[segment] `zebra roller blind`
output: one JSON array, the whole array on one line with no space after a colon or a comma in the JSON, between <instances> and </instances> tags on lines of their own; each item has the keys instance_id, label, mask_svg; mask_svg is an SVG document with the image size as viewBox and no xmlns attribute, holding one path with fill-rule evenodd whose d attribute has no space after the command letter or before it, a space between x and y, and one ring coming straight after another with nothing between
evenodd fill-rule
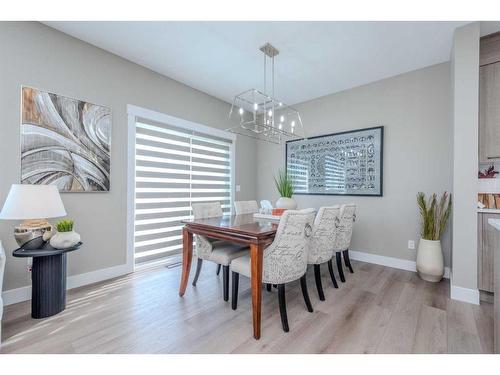
<instances>
[{"instance_id":1,"label":"zebra roller blind","mask_svg":"<svg viewBox=\"0 0 500 375\"><path fill-rule=\"evenodd\" d=\"M230 214L232 203L232 183L231 179L232 141L196 131L143 119L136 117L135 214L135 222L134 243L136 263L144 262L182 252L182 225L180 221L192 217L191 203L196 202L221 201L224 214Z\"/></svg>"}]
</instances>

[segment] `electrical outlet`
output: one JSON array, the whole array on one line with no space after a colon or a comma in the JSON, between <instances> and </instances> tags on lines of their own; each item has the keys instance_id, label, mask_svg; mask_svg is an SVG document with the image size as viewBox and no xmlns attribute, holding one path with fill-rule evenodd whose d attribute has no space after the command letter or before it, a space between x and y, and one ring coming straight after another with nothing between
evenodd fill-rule
<instances>
[{"instance_id":1,"label":"electrical outlet","mask_svg":"<svg viewBox=\"0 0 500 375\"><path fill-rule=\"evenodd\" d=\"M415 242L412 240L408 240L408 249L413 250L415 249Z\"/></svg>"}]
</instances>

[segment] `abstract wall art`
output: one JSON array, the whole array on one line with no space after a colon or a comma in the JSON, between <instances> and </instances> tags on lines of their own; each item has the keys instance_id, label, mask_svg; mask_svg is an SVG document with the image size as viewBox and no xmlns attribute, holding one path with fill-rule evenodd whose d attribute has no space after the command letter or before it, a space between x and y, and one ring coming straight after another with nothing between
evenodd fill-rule
<instances>
[{"instance_id":1,"label":"abstract wall art","mask_svg":"<svg viewBox=\"0 0 500 375\"><path fill-rule=\"evenodd\" d=\"M110 108L23 86L22 91L21 149L21 183L28 184L55 184L61 192L99 192L110 191L110 160L112 113Z\"/></svg>"},{"instance_id":2,"label":"abstract wall art","mask_svg":"<svg viewBox=\"0 0 500 375\"><path fill-rule=\"evenodd\" d=\"M383 134L384 126L376 127L314 137L298 140L288 141L286 145L286 157L287 173L291 177L294 188L295 194L382 196L383 174Z\"/></svg>"}]
</instances>

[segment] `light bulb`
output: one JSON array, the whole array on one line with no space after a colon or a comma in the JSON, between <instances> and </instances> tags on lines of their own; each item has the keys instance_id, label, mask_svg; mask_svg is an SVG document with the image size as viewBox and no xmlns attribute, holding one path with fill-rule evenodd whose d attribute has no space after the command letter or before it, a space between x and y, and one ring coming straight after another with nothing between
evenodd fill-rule
<instances>
[{"instance_id":1,"label":"light bulb","mask_svg":"<svg viewBox=\"0 0 500 375\"><path fill-rule=\"evenodd\" d=\"M254 103L254 109L255 111L258 110L258 104L256 103Z\"/></svg>"},{"instance_id":2,"label":"light bulb","mask_svg":"<svg viewBox=\"0 0 500 375\"><path fill-rule=\"evenodd\" d=\"M273 113L272 110L269 110L268 112L268 116L271 117L272 117Z\"/></svg>"},{"instance_id":3,"label":"light bulb","mask_svg":"<svg viewBox=\"0 0 500 375\"><path fill-rule=\"evenodd\" d=\"M285 119L283 115L280 117L280 122L284 122Z\"/></svg>"},{"instance_id":4,"label":"light bulb","mask_svg":"<svg viewBox=\"0 0 500 375\"><path fill-rule=\"evenodd\" d=\"M280 131L282 128L282 124L280 122L279 127Z\"/></svg>"},{"instance_id":5,"label":"light bulb","mask_svg":"<svg viewBox=\"0 0 500 375\"><path fill-rule=\"evenodd\" d=\"M291 123L292 129L295 125L295 121L292 121Z\"/></svg>"},{"instance_id":6,"label":"light bulb","mask_svg":"<svg viewBox=\"0 0 500 375\"><path fill-rule=\"evenodd\" d=\"M279 102L279 103L280 108L283 104L282 102Z\"/></svg>"},{"instance_id":7,"label":"light bulb","mask_svg":"<svg viewBox=\"0 0 500 375\"><path fill-rule=\"evenodd\" d=\"M239 114L242 115L243 115L244 111L243 108L239 108Z\"/></svg>"}]
</instances>

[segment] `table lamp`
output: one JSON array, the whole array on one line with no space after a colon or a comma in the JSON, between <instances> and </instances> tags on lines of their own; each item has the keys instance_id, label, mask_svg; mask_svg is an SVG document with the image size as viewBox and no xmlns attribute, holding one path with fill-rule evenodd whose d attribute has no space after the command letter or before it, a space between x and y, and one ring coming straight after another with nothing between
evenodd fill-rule
<instances>
[{"instance_id":1,"label":"table lamp","mask_svg":"<svg viewBox=\"0 0 500 375\"><path fill-rule=\"evenodd\" d=\"M46 219L65 216L66 212L59 194L58 188L54 185L43 185L13 184L9 192L6 200L0 214L0 219L9 220L25 220L19 225L15 226L14 235L19 246L28 249L37 249L41 247L50 236L44 236L44 232L52 232L52 226Z\"/></svg>"}]
</instances>

